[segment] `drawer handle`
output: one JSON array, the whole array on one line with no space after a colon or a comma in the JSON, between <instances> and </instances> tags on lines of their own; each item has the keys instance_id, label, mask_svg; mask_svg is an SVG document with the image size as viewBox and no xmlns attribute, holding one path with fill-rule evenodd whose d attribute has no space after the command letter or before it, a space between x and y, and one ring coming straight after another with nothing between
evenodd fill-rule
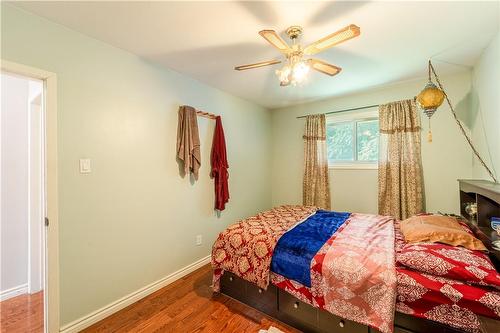
<instances>
[{"instance_id":1,"label":"drawer handle","mask_svg":"<svg viewBox=\"0 0 500 333\"><path fill-rule=\"evenodd\" d=\"M345 323L342 319L339 323L339 325L342 329L345 325Z\"/></svg>"},{"instance_id":2,"label":"drawer handle","mask_svg":"<svg viewBox=\"0 0 500 333\"><path fill-rule=\"evenodd\" d=\"M229 278L229 281L233 281L233 277L231 275Z\"/></svg>"},{"instance_id":3,"label":"drawer handle","mask_svg":"<svg viewBox=\"0 0 500 333\"><path fill-rule=\"evenodd\" d=\"M258 291L261 295L263 291L261 288L260 289L259 287Z\"/></svg>"},{"instance_id":4,"label":"drawer handle","mask_svg":"<svg viewBox=\"0 0 500 333\"><path fill-rule=\"evenodd\" d=\"M296 310L299 306L299 302L295 302L293 306L294 306L294 307Z\"/></svg>"}]
</instances>

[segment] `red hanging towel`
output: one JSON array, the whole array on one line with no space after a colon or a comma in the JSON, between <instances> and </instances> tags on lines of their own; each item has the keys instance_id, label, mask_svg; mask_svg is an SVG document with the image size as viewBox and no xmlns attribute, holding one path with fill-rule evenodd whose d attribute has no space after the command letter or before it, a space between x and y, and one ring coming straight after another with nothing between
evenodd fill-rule
<instances>
[{"instance_id":1,"label":"red hanging towel","mask_svg":"<svg viewBox=\"0 0 500 333\"><path fill-rule=\"evenodd\" d=\"M229 175L227 170L229 166L228 165L226 153L226 146L224 133L220 116L217 116L213 139L211 155L211 175L214 179L215 191L215 209L221 211L225 209L225 204L229 201L228 179Z\"/></svg>"}]
</instances>

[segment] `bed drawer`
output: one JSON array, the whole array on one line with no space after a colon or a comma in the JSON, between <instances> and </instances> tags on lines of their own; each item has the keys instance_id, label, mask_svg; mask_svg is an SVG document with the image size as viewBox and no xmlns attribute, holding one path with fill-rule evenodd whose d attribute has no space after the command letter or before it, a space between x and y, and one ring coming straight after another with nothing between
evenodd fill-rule
<instances>
[{"instance_id":1,"label":"bed drawer","mask_svg":"<svg viewBox=\"0 0 500 333\"><path fill-rule=\"evenodd\" d=\"M266 290L260 288L256 285L251 283L247 283L247 289L246 293L248 304L257 309L263 312L272 316L276 316L278 309L278 291L276 286L270 284Z\"/></svg>"},{"instance_id":2,"label":"bed drawer","mask_svg":"<svg viewBox=\"0 0 500 333\"><path fill-rule=\"evenodd\" d=\"M319 326L321 331L327 333L333 332L338 333L369 333L369 329L367 326L348 320L343 319L337 316L323 310L319 310Z\"/></svg>"},{"instance_id":3,"label":"bed drawer","mask_svg":"<svg viewBox=\"0 0 500 333\"><path fill-rule=\"evenodd\" d=\"M463 332L463 331L449 327L439 323L421 318L417 318L406 314L400 313L395 313L395 326L400 330L394 332L412 332L425 333L429 332L436 333L459 333Z\"/></svg>"},{"instance_id":4,"label":"bed drawer","mask_svg":"<svg viewBox=\"0 0 500 333\"><path fill-rule=\"evenodd\" d=\"M313 307L310 305L299 300L290 294L282 290L279 290L278 297L278 310L280 319L289 324L306 332L316 332L319 330L318 323L318 309Z\"/></svg>"},{"instance_id":5,"label":"bed drawer","mask_svg":"<svg viewBox=\"0 0 500 333\"><path fill-rule=\"evenodd\" d=\"M246 289L247 285L244 280L240 278L234 274L229 272L225 272L221 278L221 292L233 298L237 299L241 301L245 301L246 297Z\"/></svg>"},{"instance_id":6,"label":"bed drawer","mask_svg":"<svg viewBox=\"0 0 500 333\"><path fill-rule=\"evenodd\" d=\"M410 331L396 326L394 328L394 333L414 333Z\"/></svg>"}]
</instances>

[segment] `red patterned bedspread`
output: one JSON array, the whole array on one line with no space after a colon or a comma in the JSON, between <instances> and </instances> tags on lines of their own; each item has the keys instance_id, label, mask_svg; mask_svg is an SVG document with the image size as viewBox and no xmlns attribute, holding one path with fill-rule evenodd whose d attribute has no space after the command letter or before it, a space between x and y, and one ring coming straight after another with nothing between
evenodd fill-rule
<instances>
[{"instance_id":1,"label":"red patterned bedspread","mask_svg":"<svg viewBox=\"0 0 500 333\"><path fill-rule=\"evenodd\" d=\"M404 244L398 223L387 217L359 214L352 214L348 221L330 238L311 261L311 289L270 271L270 263L273 251L279 238L297 223L304 220L316 211L316 207L290 206L281 206L241 221L231 226L219 235L212 252L212 264L214 268L214 290L218 292L220 278L225 269L265 289L270 282L305 302L348 319L372 326L384 332L392 331L393 310L415 316L432 320L467 331L477 332L480 326L478 314L500 320L500 292L490 287L472 286L462 282L418 272L402 267L394 266L394 256L398 256Z\"/></svg>"},{"instance_id":2,"label":"red patterned bedspread","mask_svg":"<svg viewBox=\"0 0 500 333\"><path fill-rule=\"evenodd\" d=\"M270 264L275 246L278 240L282 235L296 224L304 220L316 211L317 207L295 206L280 206L243 220L230 226L218 236L212 250L212 266L214 270L213 287L215 292L220 290L220 278L225 270L229 271L248 281L256 284L260 287L266 289L269 283Z\"/></svg>"},{"instance_id":3,"label":"red patterned bedspread","mask_svg":"<svg viewBox=\"0 0 500 333\"><path fill-rule=\"evenodd\" d=\"M500 320L500 293L492 288L468 285L462 282L410 270L403 267L396 267L397 277L397 290L396 311L408 314L417 317L433 320L465 331L478 332L480 325L478 315L489 317ZM275 273L271 273L271 282L280 288L288 292L303 301L319 308L325 308L324 299L324 290L316 288L308 288L294 281L285 278ZM395 225L396 247L396 257L404 245L403 237L400 231L398 221ZM314 259L317 265L312 267L312 276L314 280L318 280L318 275L321 270L322 254L318 253Z\"/></svg>"},{"instance_id":4,"label":"red patterned bedspread","mask_svg":"<svg viewBox=\"0 0 500 333\"><path fill-rule=\"evenodd\" d=\"M325 244L315 256L311 263L311 289L296 282L274 273L270 274L272 283L310 304L344 318L374 327L383 332L392 332L393 327L394 309L396 294L396 278L394 254L394 220L390 217L362 214L352 214L344 224Z\"/></svg>"},{"instance_id":5,"label":"red patterned bedspread","mask_svg":"<svg viewBox=\"0 0 500 333\"><path fill-rule=\"evenodd\" d=\"M351 214L349 218L323 246L311 261L311 295L315 295L314 305L341 317L374 327L385 333L392 332L396 293L396 282L394 238L394 220L390 217L362 214ZM284 233L316 211L315 207L282 206L247 219L231 226L219 235L212 250L212 264L214 268L214 290L218 291L220 287L220 277L225 269L265 289L269 283L272 254L278 240ZM300 289L300 283L290 282Z\"/></svg>"},{"instance_id":6,"label":"red patterned bedspread","mask_svg":"<svg viewBox=\"0 0 500 333\"><path fill-rule=\"evenodd\" d=\"M458 281L442 277L414 271L401 266L396 266L398 284L396 310L417 317L433 320L466 331L479 332L480 326L478 315L484 316L500 320L500 293L493 288L471 285ZM399 227L399 223L395 223L396 245L396 257L400 253L405 243Z\"/></svg>"},{"instance_id":7,"label":"red patterned bedspread","mask_svg":"<svg viewBox=\"0 0 500 333\"><path fill-rule=\"evenodd\" d=\"M410 315L435 321L470 332L479 332L480 326L478 315L500 319L500 296L499 292L476 286L472 286L458 281L417 272L397 267L398 292L396 310Z\"/></svg>"}]
</instances>

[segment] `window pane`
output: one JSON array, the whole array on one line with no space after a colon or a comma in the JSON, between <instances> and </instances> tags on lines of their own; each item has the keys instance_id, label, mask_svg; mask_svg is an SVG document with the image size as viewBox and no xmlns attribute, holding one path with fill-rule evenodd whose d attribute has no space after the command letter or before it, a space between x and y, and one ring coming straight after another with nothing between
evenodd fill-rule
<instances>
[{"instance_id":1,"label":"window pane","mask_svg":"<svg viewBox=\"0 0 500 333\"><path fill-rule=\"evenodd\" d=\"M342 123L335 123L327 125L327 134L328 156L330 162L341 161L353 161L354 159L353 143L354 131L354 122L344 122Z\"/></svg>"},{"instance_id":2,"label":"window pane","mask_svg":"<svg viewBox=\"0 0 500 333\"><path fill-rule=\"evenodd\" d=\"M378 145L379 127L378 120L372 120L368 121L361 121L357 123L357 159L360 161L374 161L378 160Z\"/></svg>"}]
</instances>

